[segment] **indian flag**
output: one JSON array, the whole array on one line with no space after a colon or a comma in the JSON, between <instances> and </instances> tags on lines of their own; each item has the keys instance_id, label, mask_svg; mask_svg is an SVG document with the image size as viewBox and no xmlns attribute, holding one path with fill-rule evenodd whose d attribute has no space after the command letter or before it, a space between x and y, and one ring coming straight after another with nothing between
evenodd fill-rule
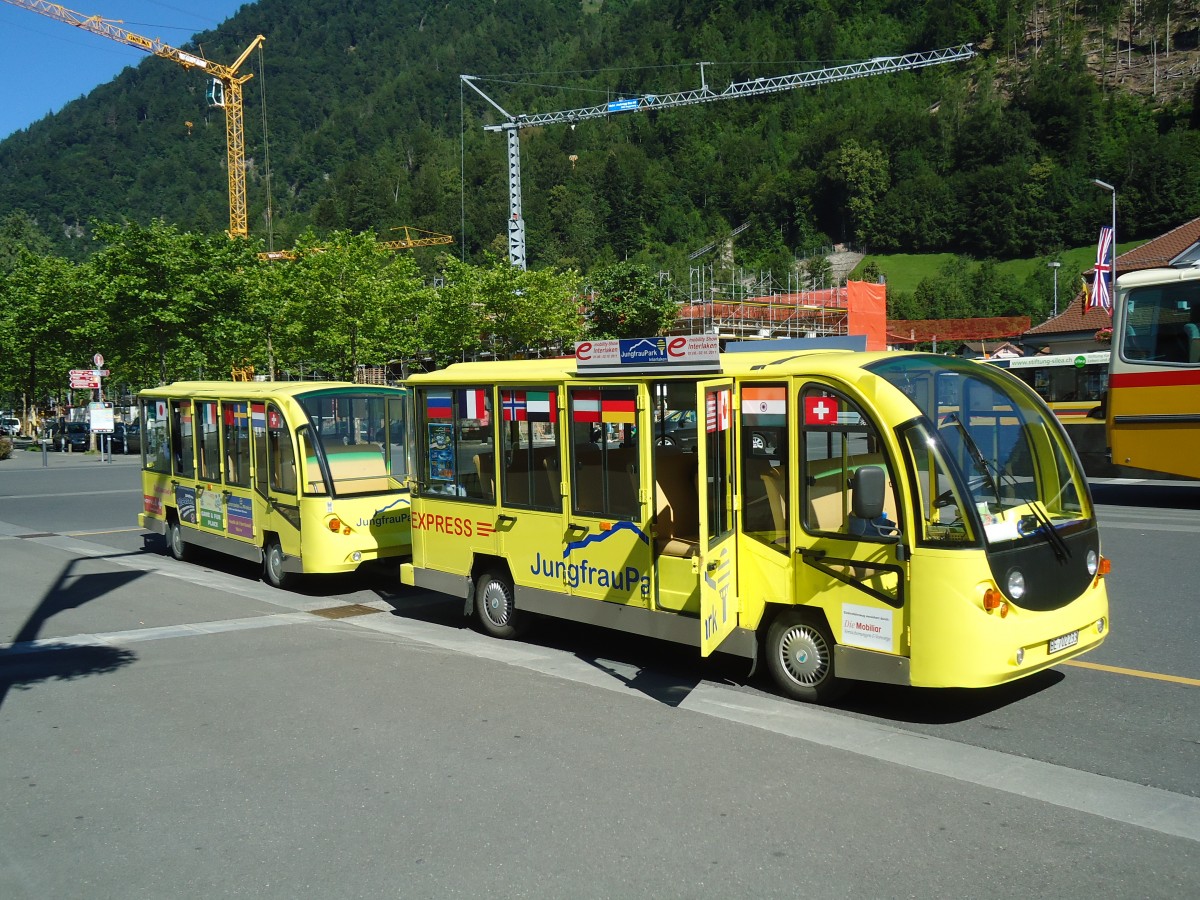
<instances>
[{"instance_id":1,"label":"indian flag","mask_svg":"<svg viewBox=\"0 0 1200 900\"><path fill-rule=\"evenodd\" d=\"M741 411L743 416L755 418L752 424L782 424L785 420L787 409L786 387L744 387L741 392ZM764 422L761 417L768 417L775 422Z\"/></svg>"}]
</instances>

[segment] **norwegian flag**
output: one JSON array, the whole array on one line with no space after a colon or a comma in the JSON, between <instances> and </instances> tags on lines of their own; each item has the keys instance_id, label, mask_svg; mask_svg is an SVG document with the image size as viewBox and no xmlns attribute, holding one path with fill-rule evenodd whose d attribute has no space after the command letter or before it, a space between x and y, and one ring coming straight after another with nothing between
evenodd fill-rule
<instances>
[{"instance_id":1,"label":"norwegian flag","mask_svg":"<svg viewBox=\"0 0 1200 900\"><path fill-rule=\"evenodd\" d=\"M1085 296L1085 310L1093 308L1102 308L1111 315L1113 302L1112 293L1112 283L1114 263L1113 255L1115 251L1113 229L1109 226L1103 226L1100 231L1095 268L1095 276L1090 298Z\"/></svg>"}]
</instances>

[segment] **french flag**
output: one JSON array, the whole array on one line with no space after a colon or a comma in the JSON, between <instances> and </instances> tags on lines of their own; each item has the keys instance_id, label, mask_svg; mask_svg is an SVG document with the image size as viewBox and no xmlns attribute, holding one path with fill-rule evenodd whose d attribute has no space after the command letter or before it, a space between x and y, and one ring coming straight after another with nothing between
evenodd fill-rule
<instances>
[{"instance_id":1,"label":"french flag","mask_svg":"<svg viewBox=\"0 0 1200 900\"><path fill-rule=\"evenodd\" d=\"M459 416L463 419L484 420L487 414L485 403L486 391L482 389L459 390L458 395Z\"/></svg>"}]
</instances>

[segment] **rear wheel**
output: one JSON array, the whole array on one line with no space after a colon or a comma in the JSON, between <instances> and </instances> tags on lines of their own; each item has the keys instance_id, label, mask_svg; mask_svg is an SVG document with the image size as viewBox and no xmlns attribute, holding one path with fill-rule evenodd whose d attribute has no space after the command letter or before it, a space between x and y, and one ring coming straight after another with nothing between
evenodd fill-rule
<instances>
[{"instance_id":1,"label":"rear wheel","mask_svg":"<svg viewBox=\"0 0 1200 900\"><path fill-rule=\"evenodd\" d=\"M263 568L264 580L273 587L281 589L288 587L292 580L292 575L284 570L284 555L278 538L273 536L268 539L264 549Z\"/></svg>"},{"instance_id":2,"label":"rear wheel","mask_svg":"<svg viewBox=\"0 0 1200 900\"><path fill-rule=\"evenodd\" d=\"M780 613L769 627L767 635L767 658L768 668L777 685L788 697L806 702L823 704L832 702L846 693L850 683L834 677L833 654L834 642L823 622L796 609L789 609Z\"/></svg>"},{"instance_id":3,"label":"rear wheel","mask_svg":"<svg viewBox=\"0 0 1200 900\"><path fill-rule=\"evenodd\" d=\"M524 629L525 618L515 607L513 586L506 576L498 572L489 570L481 574L476 584L474 608L477 620L484 632L496 638L509 639L518 636Z\"/></svg>"},{"instance_id":4,"label":"rear wheel","mask_svg":"<svg viewBox=\"0 0 1200 900\"><path fill-rule=\"evenodd\" d=\"M185 561L190 558L191 552L190 545L184 540L181 526L177 519L171 519L167 525L167 542L170 555L178 561Z\"/></svg>"}]
</instances>

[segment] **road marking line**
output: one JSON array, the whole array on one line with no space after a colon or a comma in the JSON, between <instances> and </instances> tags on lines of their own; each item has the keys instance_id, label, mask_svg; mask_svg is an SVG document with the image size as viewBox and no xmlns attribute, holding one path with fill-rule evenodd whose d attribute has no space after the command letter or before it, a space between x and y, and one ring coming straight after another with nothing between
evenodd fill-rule
<instances>
[{"instance_id":1,"label":"road marking line","mask_svg":"<svg viewBox=\"0 0 1200 900\"><path fill-rule=\"evenodd\" d=\"M1062 665L1073 666L1129 676L1158 680L1200 687L1200 680L1181 676L1170 675L1101 664L1078 660L1070 660L1059 663Z\"/></svg>"},{"instance_id":2,"label":"road marking line","mask_svg":"<svg viewBox=\"0 0 1200 900\"><path fill-rule=\"evenodd\" d=\"M7 500L42 499L47 498L76 497L80 496L79 492L64 492L62 493L46 493L27 495L0 495L0 499ZM88 496L110 494L135 494L140 495L143 493L141 488L136 489L115 489L91 491L86 492Z\"/></svg>"},{"instance_id":3,"label":"road marking line","mask_svg":"<svg viewBox=\"0 0 1200 900\"><path fill-rule=\"evenodd\" d=\"M129 527L89 531L78 531L62 532L63 536L75 537L82 536L125 533L139 531L144 531L144 529L138 526Z\"/></svg>"}]
</instances>

